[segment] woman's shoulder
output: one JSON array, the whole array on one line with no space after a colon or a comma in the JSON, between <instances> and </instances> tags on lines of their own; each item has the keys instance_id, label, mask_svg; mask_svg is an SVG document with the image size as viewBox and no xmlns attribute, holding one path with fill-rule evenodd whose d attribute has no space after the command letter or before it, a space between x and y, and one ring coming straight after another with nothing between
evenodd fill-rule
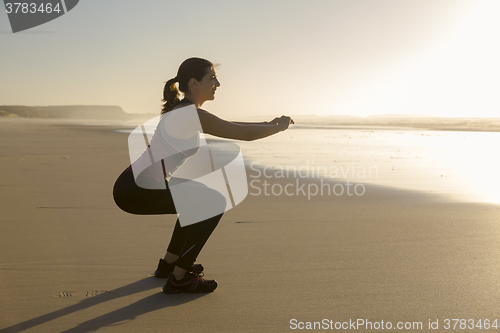
<instances>
[{"instance_id":1,"label":"woman's shoulder","mask_svg":"<svg viewBox=\"0 0 500 333\"><path fill-rule=\"evenodd\" d=\"M185 107L191 105L193 105L194 104L190 101L186 99L184 99L182 100L172 108L172 111L177 109Z\"/></svg>"}]
</instances>

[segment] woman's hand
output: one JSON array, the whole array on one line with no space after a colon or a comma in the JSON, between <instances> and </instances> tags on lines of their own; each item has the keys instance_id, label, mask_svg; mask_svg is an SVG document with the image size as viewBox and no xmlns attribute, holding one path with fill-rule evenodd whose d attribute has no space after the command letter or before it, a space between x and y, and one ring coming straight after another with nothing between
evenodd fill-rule
<instances>
[{"instance_id":1,"label":"woman's hand","mask_svg":"<svg viewBox=\"0 0 500 333\"><path fill-rule=\"evenodd\" d=\"M271 121L272 124L275 124L283 126L283 127L282 131L286 130L289 126L290 124L294 124L294 122L292 118L288 116L284 116L284 115L279 118L276 118Z\"/></svg>"},{"instance_id":2,"label":"woman's hand","mask_svg":"<svg viewBox=\"0 0 500 333\"><path fill-rule=\"evenodd\" d=\"M268 124L278 124L280 118L274 118L274 119L268 122Z\"/></svg>"}]
</instances>

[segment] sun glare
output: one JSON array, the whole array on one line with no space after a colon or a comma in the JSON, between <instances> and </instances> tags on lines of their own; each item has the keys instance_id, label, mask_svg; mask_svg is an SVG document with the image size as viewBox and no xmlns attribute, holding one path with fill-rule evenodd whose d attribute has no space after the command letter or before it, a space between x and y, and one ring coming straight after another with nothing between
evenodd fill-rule
<instances>
[{"instance_id":1,"label":"sun glare","mask_svg":"<svg viewBox=\"0 0 500 333\"><path fill-rule=\"evenodd\" d=\"M500 1L493 0L474 3L466 9L450 31L422 53L406 60L383 69L369 82L358 86L356 99L352 103L350 113L359 115L380 114L424 114L443 117L499 117L500 103L498 96L500 89L500 45L500 19Z\"/></svg>"},{"instance_id":2,"label":"sun glare","mask_svg":"<svg viewBox=\"0 0 500 333\"><path fill-rule=\"evenodd\" d=\"M450 106L441 116L486 116L493 117L498 116L499 101L497 97L500 86L500 65L498 61L500 57L500 46L497 42L500 34L500 22L498 18L500 11L500 1L488 1L479 3L470 13L465 16L454 35L428 63L428 67L426 71L430 77L436 72L436 80L432 86L437 93L433 94L433 102L441 106L443 110Z\"/></svg>"}]
</instances>

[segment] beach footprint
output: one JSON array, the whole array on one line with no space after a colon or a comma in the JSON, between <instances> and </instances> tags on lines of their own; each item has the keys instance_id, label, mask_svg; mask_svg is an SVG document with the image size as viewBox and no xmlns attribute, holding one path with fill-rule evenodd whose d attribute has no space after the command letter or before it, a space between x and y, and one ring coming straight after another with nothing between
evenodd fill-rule
<instances>
[{"instance_id":1,"label":"beach footprint","mask_svg":"<svg viewBox=\"0 0 500 333\"><path fill-rule=\"evenodd\" d=\"M83 298L92 297L108 293L111 291L107 290L94 290L92 291L79 292L75 292L65 291L59 292L53 297L64 298L72 297Z\"/></svg>"},{"instance_id":2,"label":"beach footprint","mask_svg":"<svg viewBox=\"0 0 500 333\"><path fill-rule=\"evenodd\" d=\"M53 297L66 298L71 297L72 295L72 293L70 292L59 292Z\"/></svg>"}]
</instances>

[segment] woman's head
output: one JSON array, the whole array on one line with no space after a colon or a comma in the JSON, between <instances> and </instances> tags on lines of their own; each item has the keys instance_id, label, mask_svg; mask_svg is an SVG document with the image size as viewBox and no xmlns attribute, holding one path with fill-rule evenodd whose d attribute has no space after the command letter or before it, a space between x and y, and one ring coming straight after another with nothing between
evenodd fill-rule
<instances>
[{"instance_id":1,"label":"woman's head","mask_svg":"<svg viewBox=\"0 0 500 333\"><path fill-rule=\"evenodd\" d=\"M179 91L187 95L195 92L191 90L197 90L201 83L207 80L206 79L207 74L213 74L215 77L214 65L210 61L199 58L189 58L182 63L179 68L176 77L167 81L164 88L163 99L164 103L162 113L168 112L180 102L180 95ZM220 86L215 76L216 85ZM176 84L178 81L178 89ZM193 81L192 79L196 80L197 82Z\"/></svg>"}]
</instances>

